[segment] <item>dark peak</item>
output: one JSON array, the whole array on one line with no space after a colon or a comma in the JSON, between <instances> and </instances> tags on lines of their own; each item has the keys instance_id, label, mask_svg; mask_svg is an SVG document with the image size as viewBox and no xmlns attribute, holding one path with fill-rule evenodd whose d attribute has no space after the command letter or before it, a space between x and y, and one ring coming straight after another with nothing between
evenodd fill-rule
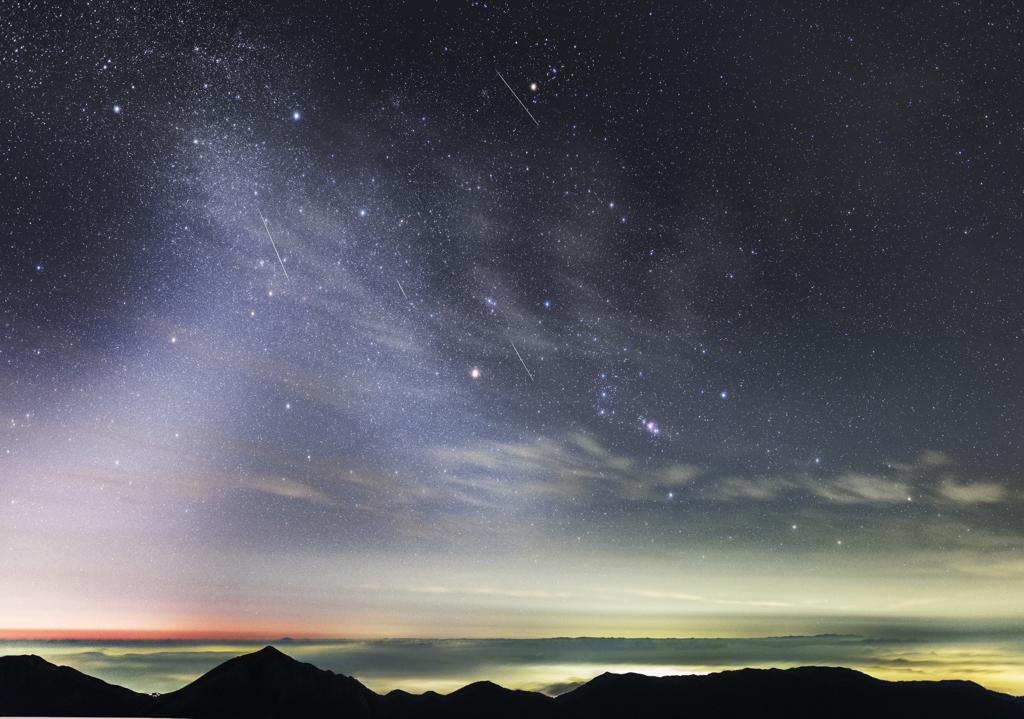
<instances>
[{"instance_id":1,"label":"dark peak","mask_svg":"<svg viewBox=\"0 0 1024 719\"><path fill-rule=\"evenodd\" d=\"M225 662L221 667L230 665L234 668L274 667L303 666L322 671L308 664L301 662L282 652L272 645L268 645L257 651L241 655Z\"/></svg>"},{"instance_id":2,"label":"dark peak","mask_svg":"<svg viewBox=\"0 0 1024 719\"><path fill-rule=\"evenodd\" d=\"M492 719L554 719L560 716L552 698L533 692L508 689L489 681L477 681L445 696L429 692L419 695L412 695L402 692L390 692L383 701L386 715L395 719L465 719L471 717L486 717Z\"/></svg>"},{"instance_id":3,"label":"dark peak","mask_svg":"<svg viewBox=\"0 0 1024 719\"><path fill-rule=\"evenodd\" d=\"M227 660L211 670L197 681L201 681L211 676L242 672L248 673L256 671L265 671L274 668L280 669L298 661L284 654L272 646L267 646L257 651L240 655Z\"/></svg>"},{"instance_id":4,"label":"dark peak","mask_svg":"<svg viewBox=\"0 0 1024 719\"><path fill-rule=\"evenodd\" d=\"M887 682L848 668L808 666L786 669L741 669L704 675L653 677L635 674L617 675L605 673L577 689L556 698L555 702L573 719L626 716L668 717L677 715L678 708L683 705L695 716L741 717L752 716L808 717L827 716L833 719L842 719L867 716L896 718L948 716L1024 717L1024 712L1009 698L968 682ZM772 711L765 714L765 707L773 707Z\"/></svg>"},{"instance_id":5,"label":"dark peak","mask_svg":"<svg viewBox=\"0 0 1024 719\"><path fill-rule=\"evenodd\" d=\"M81 683L96 687L110 687L118 691L130 692L129 690L107 683L78 671L71 667L54 664L36 655L11 655L0 657L0 681L13 676L23 676L32 680L43 678L50 680L54 677L59 677L60 681Z\"/></svg>"},{"instance_id":6,"label":"dark peak","mask_svg":"<svg viewBox=\"0 0 1024 719\"><path fill-rule=\"evenodd\" d=\"M482 680L467 685L459 689L452 693L453 695L469 693L480 693L500 691L510 691L505 688L489 680Z\"/></svg>"},{"instance_id":7,"label":"dark peak","mask_svg":"<svg viewBox=\"0 0 1024 719\"><path fill-rule=\"evenodd\" d=\"M268 645L261 649L248 655L244 655L242 656L265 657L281 657L289 659L293 659L291 657L285 654L272 645Z\"/></svg>"},{"instance_id":8,"label":"dark peak","mask_svg":"<svg viewBox=\"0 0 1024 719\"><path fill-rule=\"evenodd\" d=\"M81 716L116 716L133 715L138 716L146 697L130 690L84 674L70 667L55 665L36 655L0 656L0 716L21 715Z\"/></svg>"},{"instance_id":9,"label":"dark peak","mask_svg":"<svg viewBox=\"0 0 1024 719\"><path fill-rule=\"evenodd\" d=\"M299 661L282 652L272 645L268 645L260 650L229 659L196 681L201 682L210 678L222 678L230 675L241 676L294 676L299 674L334 675L332 671L320 669L311 664Z\"/></svg>"},{"instance_id":10,"label":"dark peak","mask_svg":"<svg viewBox=\"0 0 1024 719\"><path fill-rule=\"evenodd\" d=\"M56 667L56 666L36 655L8 655L0 657L0 664L12 666L18 665L29 666L37 666L41 667L46 665Z\"/></svg>"},{"instance_id":11,"label":"dark peak","mask_svg":"<svg viewBox=\"0 0 1024 719\"><path fill-rule=\"evenodd\" d=\"M185 687L160 698L159 712L165 716L186 716L198 719L220 719L301 716L305 719L327 719L331 717L370 717L380 698L354 679L294 659L270 645L255 652L228 660Z\"/></svg>"},{"instance_id":12,"label":"dark peak","mask_svg":"<svg viewBox=\"0 0 1024 719\"><path fill-rule=\"evenodd\" d=\"M545 704L554 701L549 697L538 693L521 690L508 689L490 681L479 681L468 685L448 695L449 699L455 702L468 702L474 704L482 702L491 702L499 704L513 704L527 702L534 704Z\"/></svg>"},{"instance_id":13,"label":"dark peak","mask_svg":"<svg viewBox=\"0 0 1024 719\"><path fill-rule=\"evenodd\" d=\"M799 667L785 668L745 668L707 674L706 676L724 675L745 676L776 676L831 677L844 676L848 678L858 677L871 678L859 671L843 667L833 667L808 665Z\"/></svg>"},{"instance_id":14,"label":"dark peak","mask_svg":"<svg viewBox=\"0 0 1024 719\"><path fill-rule=\"evenodd\" d=\"M644 693L647 689L660 683L659 678L636 673L619 673L605 672L600 675L581 685L556 697L555 701L563 704L577 702L581 700L587 701L589 697L608 694L637 693Z\"/></svg>"},{"instance_id":15,"label":"dark peak","mask_svg":"<svg viewBox=\"0 0 1024 719\"><path fill-rule=\"evenodd\" d=\"M395 689L388 692L385 696L387 698L400 698L402 699L415 696L409 692L401 689Z\"/></svg>"},{"instance_id":16,"label":"dark peak","mask_svg":"<svg viewBox=\"0 0 1024 719\"><path fill-rule=\"evenodd\" d=\"M586 683L580 686L579 691L589 687L618 686L625 684L629 684L649 682L658 678L633 672L622 673L604 672Z\"/></svg>"}]
</instances>

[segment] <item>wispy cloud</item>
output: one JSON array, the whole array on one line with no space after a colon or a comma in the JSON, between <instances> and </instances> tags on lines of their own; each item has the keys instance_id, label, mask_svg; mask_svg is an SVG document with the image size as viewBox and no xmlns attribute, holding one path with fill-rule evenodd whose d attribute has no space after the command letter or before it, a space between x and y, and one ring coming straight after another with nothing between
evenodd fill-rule
<instances>
[{"instance_id":1,"label":"wispy cloud","mask_svg":"<svg viewBox=\"0 0 1024 719\"><path fill-rule=\"evenodd\" d=\"M819 496L841 503L892 503L908 501L910 488L906 482L850 472L833 481L816 485L808 483L808 487L812 488Z\"/></svg>"},{"instance_id":2,"label":"wispy cloud","mask_svg":"<svg viewBox=\"0 0 1024 719\"><path fill-rule=\"evenodd\" d=\"M495 479L512 480L538 494L584 501L598 501L616 498L637 501L666 499L669 493L689 484L701 471L697 466L681 463L670 463L655 467L643 466L633 458L618 454L608 449L590 435L578 433L561 442L543 439L527 443L485 442L462 448L441 448L433 454L439 464L455 467L463 478L476 477L483 487L492 486Z\"/></svg>"},{"instance_id":3,"label":"wispy cloud","mask_svg":"<svg viewBox=\"0 0 1024 719\"><path fill-rule=\"evenodd\" d=\"M1008 495L1005 486L992 482L983 482L961 483L949 478L942 482L938 489L938 493L942 498L958 504L969 504L996 503L1004 501Z\"/></svg>"},{"instance_id":4,"label":"wispy cloud","mask_svg":"<svg viewBox=\"0 0 1024 719\"><path fill-rule=\"evenodd\" d=\"M332 497L325 493L299 481L285 477L250 477L245 478L245 486L260 492L291 499L295 499L326 506L333 506L337 503Z\"/></svg>"}]
</instances>

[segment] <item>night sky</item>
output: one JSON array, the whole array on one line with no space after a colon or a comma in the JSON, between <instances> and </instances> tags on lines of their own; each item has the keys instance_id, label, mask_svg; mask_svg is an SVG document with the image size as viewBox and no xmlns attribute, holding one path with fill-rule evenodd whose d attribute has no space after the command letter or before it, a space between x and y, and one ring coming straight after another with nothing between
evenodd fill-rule
<instances>
[{"instance_id":1,"label":"night sky","mask_svg":"<svg viewBox=\"0 0 1024 719\"><path fill-rule=\"evenodd\" d=\"M0 633L7 637L338 637L767 636L864 631L865 627L1021 625L1024 578L1022 315L1024 190L1023 15L1010 3L930 3L899 10L832 3L279 3L7 2L0 16Z\"/></svg>"}]
</instances>

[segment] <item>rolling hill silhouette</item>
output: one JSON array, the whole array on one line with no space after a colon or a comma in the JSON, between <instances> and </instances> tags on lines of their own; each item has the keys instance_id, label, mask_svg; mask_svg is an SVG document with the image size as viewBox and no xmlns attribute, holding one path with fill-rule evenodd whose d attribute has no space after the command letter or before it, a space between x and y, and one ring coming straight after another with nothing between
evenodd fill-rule
<instances>
[{"instance_id":1,"label":"rolling hill silhouette","mask_svg":"<svg viewBox=\"0 0 1024 719\"><path fill-rule=\"evenodd\" d=\"M900 719L951 717L1024 718L1024 701L965 681L888 682L845 668L746 669L699 676L650 677L641 674L605 674L555 699L538 693L506 689L490 682L477 682L445 696L430 691L418 696L397 690L381 697L354 679L298 661L269 646L257 652L231 659L179 690L156 697L130 691L34 656L0 656L0 715L41 716L172 717L203 719L273 719L282 717L376 719L572 719L738 717L799 719L805 717Z\"/></svg>"}]
</instances>

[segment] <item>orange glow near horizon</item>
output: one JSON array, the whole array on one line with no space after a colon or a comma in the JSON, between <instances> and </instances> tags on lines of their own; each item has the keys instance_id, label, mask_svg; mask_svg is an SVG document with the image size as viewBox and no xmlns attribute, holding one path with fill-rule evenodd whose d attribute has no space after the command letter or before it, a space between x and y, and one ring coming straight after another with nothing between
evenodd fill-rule
<instances>
[{"instance_id":1,"label":"orange glow near horizon","mask_svg":"<svg viewBox=\"0 0 1024 719\"><path fill-rule=\"evenodd\" d=\"M22 629L0 629L0 640L138 640L145 641L174 640L254 640L265 639L272 636L263 631L216 630L209 628L185 630L121 629ZM318 636L310 638L322 638Z\"/></svg>"},{"instance_id":2,"label":"orange glow near horizon","mask_svg":"<svg viewBox=\"0 0 1024 719\"><path fill-rule=\"evenodd\" d=\"M364 639L375 638L375 634L360 628L348 627L338 633L327 633L299 627L284 628L268 622L267 624L243 628L220 625L206 625L189 628L160 627L138 628L24 628L20 627L10 628L0 627L0 641L45 640L120 641L124 640L137 641L186 640L209 641L231 640L246 641L273 641L285 638L318 640L344 638Z\"/></svg>"}]
</instances>

